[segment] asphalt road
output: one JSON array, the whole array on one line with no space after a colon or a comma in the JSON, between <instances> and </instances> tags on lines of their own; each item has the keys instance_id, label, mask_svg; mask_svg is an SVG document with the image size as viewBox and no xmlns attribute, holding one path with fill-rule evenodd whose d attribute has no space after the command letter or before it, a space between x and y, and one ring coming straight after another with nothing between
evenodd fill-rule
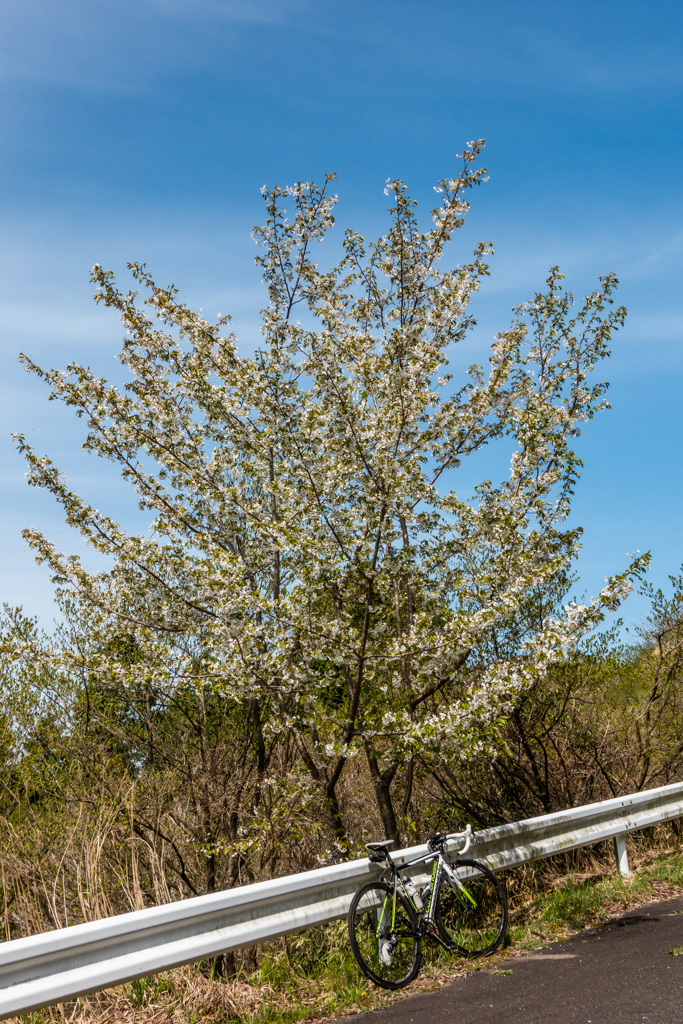
<instances>
[{"instance_id":1,"label":"asphalt road","mask_svg":"<svg viewBox=\"0 0 683 1024\"><path fill-rule=\"evenodd\" d=\"M683 946L683 898L650 905L613 920L595 930L520 957L510 958L457 980L435 992L414 995L382 1011L347 1018L357 1024L366 1019L376 1024L569 1024L683 1024L683 955L671 956L667 948ZM512 975L493 974L494 969L512 969Z\"/></svg>"}]
</instances>

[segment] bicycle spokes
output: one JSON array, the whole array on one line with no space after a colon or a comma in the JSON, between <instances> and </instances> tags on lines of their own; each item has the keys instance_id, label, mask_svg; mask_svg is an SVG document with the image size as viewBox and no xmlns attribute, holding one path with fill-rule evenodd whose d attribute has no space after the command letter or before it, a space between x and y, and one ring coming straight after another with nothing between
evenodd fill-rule
<instances>
[{"instance_id":1,"label":"bicycle spokes","mask_svg":"<svg viewBox=\"0 0 683 1024\"><path fill-rule=\"evenodd\" d=\"M499 881L488 868L475 862L460 861L454 870L468 876L465 886L459 879L451 884L444 878L439 890L436 912L436 922L442 937L453 949L468 957L486 955L497 949L503 939L507 923L507 913L505 896Z\"/></svg>"},{"instance_id":2,"label":"bicycle spokes","mask_svg":"<svg viewBox=\"0 0 683 1024\"><path fill-rule=\"evenodd\" d=\"M377 984L386 988L398 988L414 979L419 969L421 942L416 918L402 896L384 883L369 883L356 893L349 912L349 931L352 949L363 972Z\"/></svg>"}]
</instances>

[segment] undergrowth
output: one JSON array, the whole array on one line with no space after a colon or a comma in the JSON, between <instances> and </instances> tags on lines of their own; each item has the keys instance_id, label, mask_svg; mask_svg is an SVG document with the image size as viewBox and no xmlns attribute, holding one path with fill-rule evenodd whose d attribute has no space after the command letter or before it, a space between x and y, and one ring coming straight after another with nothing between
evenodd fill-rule
<instances>
[{"instance_id":1,"label":"undergrowth","mask_svg":"<svg viewBox=\"0 0 683 1024\"><path fill-rule=\"evenodd\" d=\"M581 851L566 858L516 869L505 874L510 905L510 923L504 948L488 960L465 963L437 947L425 946L423 968L417 981L401 994L380 991L362 977L349 951L345 920L260 947L258 963L230 978L219 977L210 963L183 967L61 1006L14 1018L12 1024L46 1024L53 1021L74 1024L296 1024L301 1021L322 1021L391 1004L411 992L432 990L471 971L488 969L509 974L508 959L552 940L564 939L582 929L593 927L638 905L683 895L683 848L648 849L636 839L629 850L633 874L625 879L616 874L606 843L602 850Z\"/></svg>"}]
</instances>

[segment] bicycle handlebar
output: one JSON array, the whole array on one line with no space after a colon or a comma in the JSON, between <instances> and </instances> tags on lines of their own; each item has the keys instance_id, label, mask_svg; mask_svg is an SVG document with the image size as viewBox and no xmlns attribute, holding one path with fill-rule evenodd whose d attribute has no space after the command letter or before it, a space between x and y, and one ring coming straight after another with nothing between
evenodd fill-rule
<instances>
[{"instance_id":1,"label":"bicycle handlebar","mask_svg":"<svg viewBox=\"0 0 683 1024\"><path fill-rule=\"evenodd\" d=\"M428 843L430 850L443 849L445 844L457 839L464 839L464 844L461 849L456 851L456 855L461 856L469 850L474 833L471 824L468 824L464 831L449 834L444 837L437 833ZM376 849L371 848L368 859L371 863L381 863L385 862L391 865L393 862L388 850L381 846ZM431 844L436 841L436 845Z\"/></svg>"},{"instance_id":2,"label":"bicycle handlebar","mask_svg":"<svg viewBox=\"0 0 683 1024\"><path fill-rule=\"evenodd\" d=\"M457 851L457 855L462 855L468 851L470 847L473 834L472 826L469 823L463 832L449 834L445 837L445 841L449 842L456 839L464 839L465 841L464 845L461 849Z\"/></svg>"}]
</instances>

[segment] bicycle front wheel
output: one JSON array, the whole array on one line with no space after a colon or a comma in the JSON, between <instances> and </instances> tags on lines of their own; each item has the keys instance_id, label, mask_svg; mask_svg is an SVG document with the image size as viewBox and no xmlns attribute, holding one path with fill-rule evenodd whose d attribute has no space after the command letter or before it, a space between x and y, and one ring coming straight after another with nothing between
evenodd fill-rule
<instances>
[{"instance_id":1,"label":"bicycle front wheel","mask_svg":"<svg viewBox=\"0 0 683 1024\"><path fill-rule=\"evenodd\" d=\"M365 884L354 896L348 913L348 926L351 949L363 973L378 986L388 989L399 989L413 981L419 972L421 959L421 940L417 918L405 898L398 893L394 894L393 886L380 882Z\"/></svg>"},{"instance_id":2,"label":"bicycle front wheel","mask_svg":"<svg viewBox=\"0 0 683 1024\"><path fill-rule=\"evenodd\" d=\"M451 867L460 885L451 882L444 873L441 877L436 907L435 921L442 939L462 956L469 958L489 955L501 946L507 927L507 900L501 883L487 866L474 860L460 859Z\"/></svg>"}]
</instances>

